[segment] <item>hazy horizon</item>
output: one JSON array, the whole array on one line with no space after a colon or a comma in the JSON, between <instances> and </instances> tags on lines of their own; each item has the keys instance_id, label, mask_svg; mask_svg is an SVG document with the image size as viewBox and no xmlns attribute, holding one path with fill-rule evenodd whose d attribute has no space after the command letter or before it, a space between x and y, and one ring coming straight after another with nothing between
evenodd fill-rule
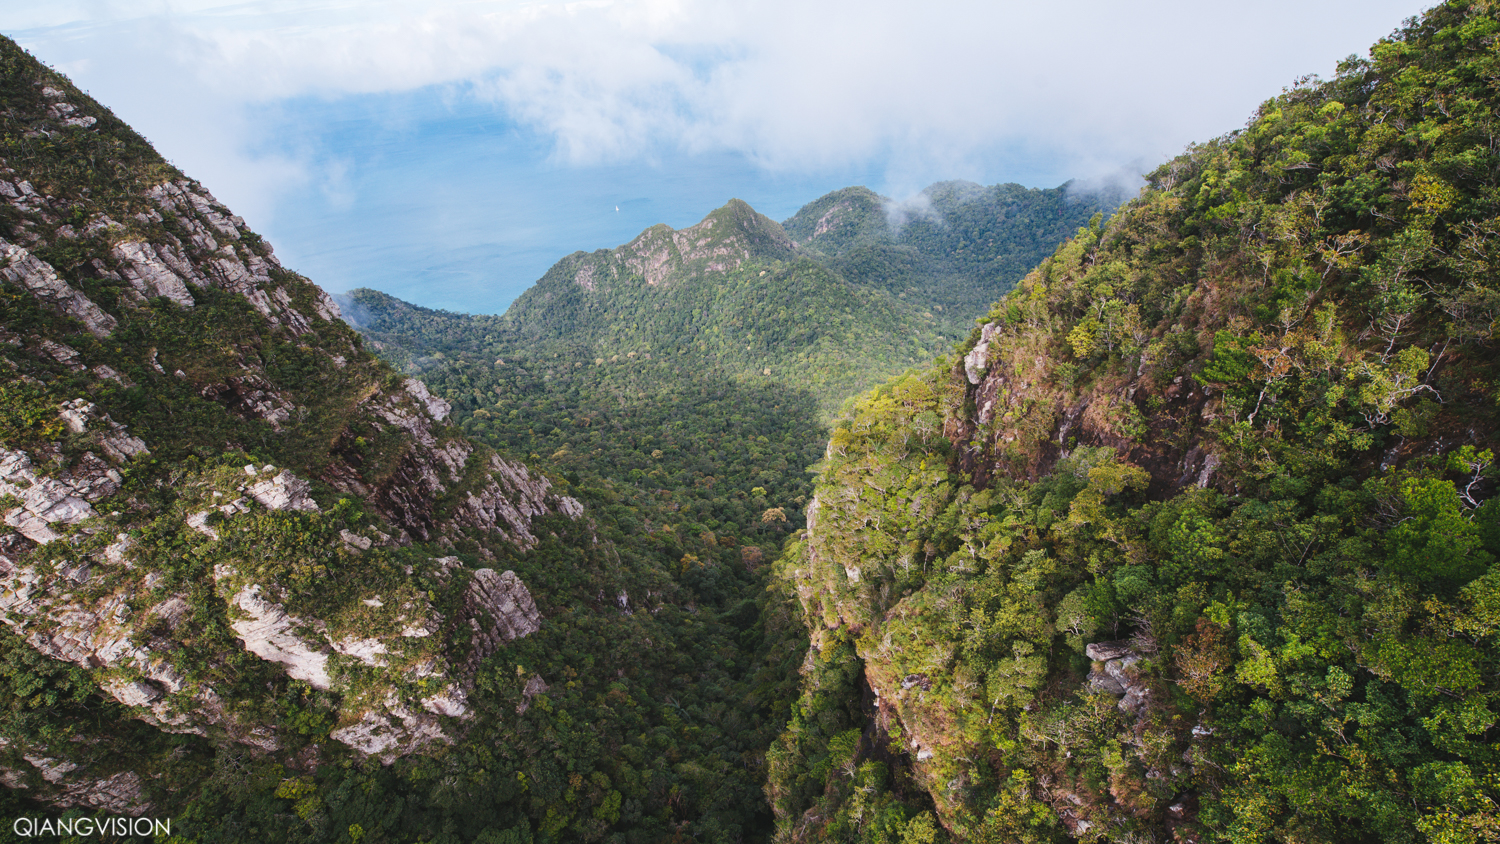
<instances>
[{"instance_id":1,"label":"hazy horizon","mask_svg":"<svg viewBox=\"0 0 1500 844\"><path fill-rule=\"evenodd\" d=\"M1170 0L1123 9L1100 0L1062 9L968 1L921 9L888 2L731 4L725 0L616 0L570 5L529 0L418 2L158 0L144 4L94 0L37 4L0 0L4 33L88 90L273 242L285 263L332 291L369 286L424 306L496 314L565 254L621 245L650 224L690 225L735 196L778 221L830 190L860 184L901 200L942 179L1052 187L1071 180L1137 175L1186 147L1242 126L1258 104L1307 73L1331 76L1339 59L1367 48L1421 9L1404 3L1345 0L1206 10ZM1279 24L1296 10L1294 32Z\"/></svg>"}]
</instances>

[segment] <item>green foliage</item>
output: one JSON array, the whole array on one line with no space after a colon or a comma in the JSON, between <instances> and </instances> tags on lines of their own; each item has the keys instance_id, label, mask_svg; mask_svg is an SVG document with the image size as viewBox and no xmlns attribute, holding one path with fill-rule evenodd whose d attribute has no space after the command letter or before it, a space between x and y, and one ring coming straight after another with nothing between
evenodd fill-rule
<instances>
[{"instance_id":1,"label":"green foliage","mask_svg":"<svg viewBox=\"0 0 1500 844\"><path fill-rule=\"evenodd\" d=\"M1426 584L1463 585L1484 573L1495 558L1484 550L1481 529L1462 513L1459 497L1451 481L1410 477L1402 480L1399 491L1402 519L1387 533L1388 557L1392 570Z\"/></svg>"},{"instance_id":2,"label":"green foliage","mask_svg":"<svg viewBox=\"0 0 1500 844\"><path fill-rule=\"evenodd\" d=\"M944 351L966 331L969 319L1010 286L1101 204L1111 208L1118 197L1073 197L1065 187L1047 191L944 183L928 189L937 217L916 216L893 229L883 200L860 188L836 192L809 204L782 229L736 200L709 215L691 246L673 240L662 226L647 230L632 243L612 252L578 253L558 263L501 317L473 316L424 310L372 291L353 290L345 308L390 355L428 373L449 363L460 348L475 361L555 358L547 368L555 372L590 370L594 381L670 381L704 374L757 384L777 383L811 391L826 418L849 396ZM747 256L731 265L707 256L715 247ZM816 222L823 213L841 220L830 229ZM796 251L785 235L789 232L804 248Z\"/></svg>"},{"instance_id":3,"label":"green foliage","mask_svg":"<svg viewBox=\"0 0 1500 844\"><path fill-rule=\"evenodd\" d=\"M767 561L801 527L811 486L802 469L819 457L825 435L812 394L763 377L739 377L732 366L707 364L699 354L603 353L569 341L517 341L498 320L417 309L367 291L357 291L345 308L364 318L372 344L453 404L453 418L469 436L548 471L561 488L585 503L588 527L558 520L537 549L490 564L515 570L528 586L548 622L541 631L516 642L485 666L476 697L494 718L460 748L503 747L502 760L486 763L488 781L506 785L464 811L472 816L519 811L539 839L653 841L672 834L695 834L712 840L764 838L769 818L760 795L769 744L790 713L805 636L783 593L766 593ZM515 718L527 676L543 676L552 688ZM508 822L488 824L490 837L520 835ZM362 449L378 448L375 433L350 432L366 441Z\"/></svg>"},{"instance_id":4,"label":"green foliage","mask_svg":"<svg viewBox=\"0 0 1500 844\"><path fill-rule=\"evenodd\" d=\"M1259 338L1240 338L1229 332L1221 330L1215 334L1212 356L1197 378L1206 383L1238 384L1248 379L1255 371L1255 359L1248 349L1250 344L1259 340Z\"/></svg>"},{"instance_id":5,"label":"green foliage","mask_svg":"<svg viewBox=\"0 0 1500 844\"><path fill-rule=\"evenodd\" d=\"M58 439L63 433L64 426L59 416L57 399L40 386L25 382L11 382L0 386L0 437L4 442L20 446L33 446Z\"/></svg>"},{"instance_id":6,"label":"green foliage","mask_svg":"<svg viewBox=\"0 0 1500 844\"><path fill-rule=\"evenodd\" d=\"M179 173L159 157L146 141L107 110L79 92L65 77L40 64L11 40L0 41L0 97L8 106L0 120L0 155L10 167L27 172L37 190L58 197L88 196L92 202L104 205L140 200L141 191ZM41 94L44 85L63 91L78 110L74 117L93 117L98 122L88 131L64 130L43 134L32 131L32 126L46 114L51 102Z\"/></svg>"},{"instance_id":7,"label":"green foliage","mask_svg":"<svg viewBox=\"0 0 1500 844\"><path fill-rule=\"evenodd\" d=\"M992 309L958 354L985 353L986 377L976 386L961 365L922 375L924 401L896 402L889 386L853 402L835 425L818 481L816 529L777 564L781 578L796 585L814 636L850 640L882 707L865 725L927 755L913 770L944 828L962 840L1045 840L1054 836L1140 840L1477 841L1500 829L1494 752L1500 702L1496 557L1500 523L1493 466L1500 420L1494 401L1497 201L1493 40L1500 22L1488 3L1442 3L1326 82L1307 80L1264 104L1246 129L1194 148L1150 175L1145 192L1109 221L1087 225ZM1135 659L1108 666L1133 690L1124 697L1082 651L1101 640L1130 648ZM817 808L821 818L848 811L855 798L832 791ZM793 817L777 815L782 835L807 841Z\"/></svg>"},{"instance_id":8,"label":"green foliage","mask_svg":"<svg viewBox=\"0 0 1500 844\"><path fill-rule=\"evenodd\" d=\"M89 268L109 255L103 238L55 239L38 252L123 321L103 342L14 288L0 287L7 331L64 339L140 386L92 379L27 343L4 352L17 375L0 388L0 440L47 453L60 473L81 459L82 441L58 427L57 404L82 395L153 443L86 527L21 562L49 570L129 529L135 569L96 573L80 593L141 576L192 603L170 658L190 684L211 685L237 715L278 725L282 755L255 755L220 736L166 735L98 695L97 673L42 657L12 631L0 631L0 730L9 740L76 753L101 773L136 769L197 840L522 842L708 840L935 842L1060 840L1488 840L1500 826L1496 723L1500 723L1500 500L1494 496L1500 195L1493 136L1496 16L1489 4L1447 2L1321 82L1305 81L1264 104L1245 130L1196 147L1151 174L1143 196L1110 221L1057 193L946 184L928 190L933 212L889 225L884 201L856 188L819 199L780 229L738 202L716 212L701 233L709 247L745 248L746 261L730 268L652 228L626 251L571 256L502 318L446 314L357 291L371 344L450 402L465 434L544 468L558 488L586 503L586 518L538 517L536 546L523 550L466 536L351 552L340 534L384 525L332 491L330 476L380 489L397 477L411 439L373 423L360 404L402 382L341 326L302 336L271 328L242 297L205 287L190 310L160 300L126 308L127 286ZM477 667L467 728L453 744L383 766L328 741L340 707L386 691L366 669L335 661L336 689L319 693L244 653L230 629L224 591L263 580L289 608L346 633L396 624L359 599L369 592L451 613L463 582L436 576L429 559L449 555L520 575L546 622ZM58 218L85 225L93 208L132 221L142 189L176 173L100 108L100 132L39 136L21 130L45 108L37 82L65 84L7 43L0 55L5 160L71 203ZM185 517L236 496L252 459L316 479L320 513L248 511L209 518L217 538L184 526ZM224 372L257 371L294 416L282 432L231 409ZM961 363L906 370L968 331L956 361L984 345L986 379L973 385ZM1077 232L972 328L971 317L1071 230ZM1091 665L1086 646L1108 640L1133 650L1134 660ZM907 371L849 403L827 431L819 424L856 388ZM416 642L391 660L436 659L436 644ZM279 270L274 281L300 302L311 288ZM661 249L663 276L630 261ZM20 238L21 218L5 211L0 236ZM815 500L801 469L821 457ZM5 767L33 770L12 746Z\"/></svg>"},{"instance_id":9,"label":"green foliage","mask_svg":"<svg viewBox=\"0 0 1500 844\"><path fill-rule=\"evenodd\" d=\"M932 312L957 335L974 314L980 313L1092 216L1113 209L1126 197L1110 191L1094 194L1075 191L1070 184L1051 189L1029 189L1012 183L985 187L965 182L941 182L924 189L915 205L900 205L862 188L847 188L814 200L783 225L797 243L825 257L833 270L852 283L880 289Z\"/></svg>"}]
</instances>

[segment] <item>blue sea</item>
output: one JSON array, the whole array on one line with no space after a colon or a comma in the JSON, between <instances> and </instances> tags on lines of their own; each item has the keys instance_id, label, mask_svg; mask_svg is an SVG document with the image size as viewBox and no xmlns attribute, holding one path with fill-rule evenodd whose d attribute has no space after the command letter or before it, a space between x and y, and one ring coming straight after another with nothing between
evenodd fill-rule
<instances>
[{"instance_id":1,"label":"blue sea","mask_svg":"<svg viewBox=\"0 0 1500 844\"><path fill-rule=\"evenodd\" d=\"M614 248L653 224L686 228L735 197L773 219L783 221L805 204L838 188L863 184L883 193L891 177L877 164L816 172L777 173L735 153L663 154L645 162L578 164L560 160L548 141L506 119L503 111L458 89L427 88L405 93L286 101L265 108L255 118L272 126L273 141L250 153L294 157L310 163L316 179L282 197L262 232L275 246L282 262L333 292L366 286L424 306L471 313L500 313L555 262L572 252ZM1064 180L1053 173L1030 173L1002 180L1052 187ZM936 173L929 180L965 175Z\"/></svg>"}]
</instances>

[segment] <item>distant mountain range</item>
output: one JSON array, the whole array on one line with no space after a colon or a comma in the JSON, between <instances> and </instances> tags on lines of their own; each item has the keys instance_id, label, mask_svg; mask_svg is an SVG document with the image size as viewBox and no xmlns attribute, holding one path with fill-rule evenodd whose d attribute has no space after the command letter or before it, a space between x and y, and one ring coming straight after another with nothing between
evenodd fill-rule
<instances>
[{"instance_id":1,"label":"distant mountain range","mask_svg":"<svg viewBox=\"0 0 1500 844\"><path fill-rule=\"evenodd\" d=\"M811 203L780 225L735 199L686 230L655 225L618 249L575 253L561 260L500 317L462 315L424 309L369 290L355 290L341 298L346 313L390 354L410 361L441 353L500 359L552 348L591 366L623 357L642 366L651 359L746 379L768 379L812 390L827 417L849 396L951 348L971 329L973 320L1038 261L1095 216L1109 212L1123 198L1117 193L1071 194L1067 186L1046 190L945 181L927 188L914 202L899 204L861 187L838 190Z\"/></svg>"},{"instance_id":2,"label":"distant mountain range","mask_svg":"<svg viewBox=\"0 0 1500 844\"><path fill-rule=\"evenodd\" d=\"M948 182L900 205L856 187L820 198L780 225L735 200L684 231L656 225L620 248L568 256L498 317L428 310L367 290L334 300L277 260L271 246L104 107L0 37L0 814L8 818L172 817L174 840L482 844L713 842L1482 842L1500 831L1500 152L1500 9L1454 0L1435 7L1324 82L1306 81L1267 101L1244 129L1196 146L1149 174L1142 192L1105 219L1117 198Z\"/></svg>"}]
</instances>

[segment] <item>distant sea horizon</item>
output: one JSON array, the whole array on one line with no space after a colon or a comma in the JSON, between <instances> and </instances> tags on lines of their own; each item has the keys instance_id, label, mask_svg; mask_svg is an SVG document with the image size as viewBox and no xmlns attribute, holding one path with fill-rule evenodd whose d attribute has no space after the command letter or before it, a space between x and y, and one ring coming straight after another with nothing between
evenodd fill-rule
<instances>
[{"instance_id":1,"label":"distant sea horizon","mask_svg":"<svg viewBox=\"0 0 1500 844\"><path fill-rule=\"evenodd\" d=\"M663 223L677 230L691 225L735 197L767 216L781 222L827 192L861 184L884 193L891 177L875 165L814 173L775 173L736 153L664 156L651 163L580 165L556 161L549 143L507 121L498 109L467 96L447 97L427 91L322 99L306 98L268 108L261 119L289 127L273 145L252 151L270 156L297 153L326 177L282 194L267 222L247 221L272 243L284 265L332 292L369 287L423 307L478 314L499 314L561 258L574 252L613 248L630 241L647 227ZM1029 173L988 183L1017 182L1032 187L1055 187L1068 179L1049 173ZM902 188L911 194L933 182L963 177L956 173ZM290 126L317 126L316 134L296 136Z\"/></svg>"}]
</instances>

